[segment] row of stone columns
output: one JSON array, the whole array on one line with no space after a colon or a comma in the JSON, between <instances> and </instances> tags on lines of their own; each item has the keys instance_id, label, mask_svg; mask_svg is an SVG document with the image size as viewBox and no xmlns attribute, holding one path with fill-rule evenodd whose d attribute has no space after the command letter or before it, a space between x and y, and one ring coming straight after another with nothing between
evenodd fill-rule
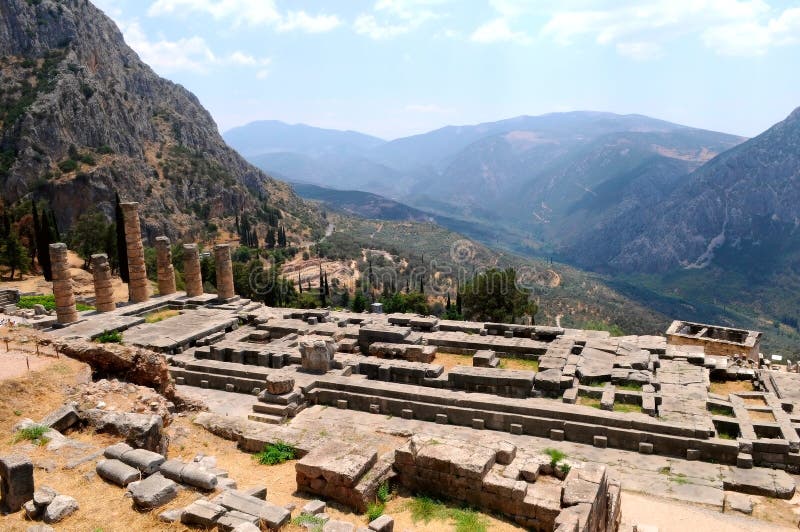
<instances>
[{"instance_id":1,"label":"row of stone columns","mask_svg":"<svg viewBox=\"0 0 800 532\"><path fill-rule=\"evenodd\" d=\"M149 300L149 282L147 277L138 211L138 202L121 203L124 220L124 225L129 272L129 300L135 303ZM71 323L77 321L78 317L67 257L67 246L62 243L50 244L50 252L57 319L58 323ZM94 254L91 258L97 312L107 312L115 309L110 265L106 254ZM176 286L170 239L165 236L158 236L155 241L157 258L157 278L160 296L176 293ZM219 244L214 246L218 300L225 301L235 297L230 248L228 244ZM198 244L184 244L184 270L187 297L198 297L204 293Z\"/></svg>"}]
</instances>

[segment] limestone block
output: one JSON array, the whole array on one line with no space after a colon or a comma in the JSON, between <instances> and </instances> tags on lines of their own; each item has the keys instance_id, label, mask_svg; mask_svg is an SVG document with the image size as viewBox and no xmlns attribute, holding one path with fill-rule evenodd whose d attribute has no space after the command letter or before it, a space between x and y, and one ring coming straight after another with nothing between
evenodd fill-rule
<instances>
[{"instance_id":1,"label":"limestone block","mask_svg":"<svg viewBox=\"0 0 800 532\"><path fill-rule=\"evenodd\" d=\"M212 503L203 499L199 499L185 508L181 516L181 523L188 525L194 525L204 527L210 527L214 525L219 518L226 513L226 508L220 505Z\"/></svg>"},{"instance_id":2,"label":"limestone block","mask_svg":"<svg viewBox=\"0 0 800 532\"><path fill-rule=\"evenodd\" d=\"M19 455L11 455L0 459L0 498L2 498L2 507L4 512L13 513L19 511L25 503L33 498L34 491L33 465L29 458Z\"/></svg>"},{"instance_id":3,"label":"limestone block","mask_svg":"<svg viewBox=\"0 0 800 532\"><path fill-rule=\"evenodd\" d=\"M96 471L99 476L105 480L113 483L119 486L124 487L140 478L140 472L136 469L116 459L110 459L99 462L96 467Z\"/></svg>"},{"instance_id":4,"label":"limestone block","mask_svg":"<svg viewBox=\"0 0 800 532\"><path fill-rule=\"evenodd\" d=\"M178 494L178 486L175 482L164 477L160 474L154 474L141 481L133 482L128 485L128 490L131 494L136 508L142 510L151 510L164 505L172 501Z\"/></svg>"}]
</instances>

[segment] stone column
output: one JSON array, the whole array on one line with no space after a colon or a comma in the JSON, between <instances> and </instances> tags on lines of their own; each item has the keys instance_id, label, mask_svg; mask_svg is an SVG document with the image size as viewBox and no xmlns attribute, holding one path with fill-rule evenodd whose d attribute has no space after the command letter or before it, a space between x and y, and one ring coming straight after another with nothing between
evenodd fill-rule
<instances>
[{"instance_id":1,"label":"stone column","mask_svg":"<svg viewBox=\"0 0 800 532\"><path fill-rule=\"evenodd\" d=\"M157 276L159 292L160 296L176 293L176 288L174 268L172 262L171 244L169 238L165 236L160 236L155 239L157 258Z\"/></svg>"},{"instance_id":2,"label":"stone column","mask_svg":"<svg viewBox=\"0 0 800 532\"><path fill-rule=\"evenodd\" d=\"M49 245L49 250L51 262L53 290L55 299L57 319L58 323L71 323L79 320L73 291L72 287L67 254L67 246L63 243L55 243Z\"/></svg>"},{"instance_id":3,"label":"stone column","mask_svg":"<svg viewBox=\"0 0 800 532\"><path fill-rule=\"evenodd\" d=\"M98 312L106 312L115 310L114 293L112 282L111 270L106 254L93 254L91 258L95 297L95 307Z\"/></svg>"},{"instance_id":4,"label":"stone column","mask_svg":"<svg viewBox=\"0 0 800 532\"><path fill-rule=\"evenodd\" d=\"M228 300L235 296L233 280L233 275L230 249L228 244L219 244L214 246L215 258L216 277L218 300Z\"/></svg>"},{"instance_id":5,"label":"stone column","mask_svg":"<svg viewBox=\"0 0 800 532\"><path fill-rule=\"evenodd\" d=\"M204 291L201 269L199 250L197 244L183 244L184 262L184 280L186 293L188 297L197 297L203 295Z\"/></svg>"},{"instance_id":6,"label":"stone column","mask_svg":"<svg viewBox=\"0 0 800 532\"><path fill-rule=\"evenodd\" d=\"M147 278L143 246L141 236L141 230L138 212L138 202L126 202L120 204L123 212L126 243L128 258L129 280L129 300L135 303L147 301L149 297L149 282Z\"/></svg>"}]
</instances>

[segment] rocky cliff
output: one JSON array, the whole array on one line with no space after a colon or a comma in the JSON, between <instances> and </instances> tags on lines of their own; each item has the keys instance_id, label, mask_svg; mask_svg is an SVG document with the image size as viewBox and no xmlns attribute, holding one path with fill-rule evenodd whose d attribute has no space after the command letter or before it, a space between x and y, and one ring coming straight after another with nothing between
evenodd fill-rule
<instances>
[{"instance_id":1,"label":"rocky cliff","mask_svg":"<svg viewBox=\"0 0 800 532\"><path fill-rule=\"evenodd\" d=\"M141 202L146 236L164 233L173 237L197 236L213 221L224 226L243 210L262 220L281 216L290 233L308 235L320 226L318 214L295 195L287 185L271 178L245 161L224 143L212 118L190 91L155 74L125 43L117 26L88 0L3 0L0 5L0 186L5 204L28 198L46 199L53 207L60 226L67 228L80 214L96 206L111 216L115 189L123 199Z\"/></svg>"}]
</instances>

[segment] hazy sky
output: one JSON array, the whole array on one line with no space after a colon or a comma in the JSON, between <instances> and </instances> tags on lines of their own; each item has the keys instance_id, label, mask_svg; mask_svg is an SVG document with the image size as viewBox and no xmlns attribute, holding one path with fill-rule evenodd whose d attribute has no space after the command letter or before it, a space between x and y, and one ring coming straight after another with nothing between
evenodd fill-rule
<instances>
[{"instance_id":1,"label":"hazy sky","mask_svg":"<svg viewBox=\"0 0 800 532\"><path fill-rule=\"evenodd\" d=\"M119 24L127 41L158 73L185 86L209 109L223 131L254 120L269 119L366 132L389 139L434 129L444 125L491 121L518 115L570 110L591 110L644 114L689 125L750 136L756 135L800 106L800 0L376 0L92 0Z\"/></svg>"}]
</instances>

